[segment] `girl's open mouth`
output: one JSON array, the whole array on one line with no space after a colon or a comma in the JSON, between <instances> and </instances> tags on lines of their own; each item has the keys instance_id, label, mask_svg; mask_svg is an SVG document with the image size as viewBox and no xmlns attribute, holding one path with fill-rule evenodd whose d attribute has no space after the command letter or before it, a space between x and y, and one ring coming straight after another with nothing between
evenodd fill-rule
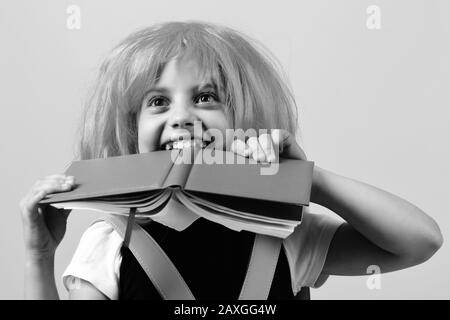
<instances>
[{"instance_id":1,"label":"girl's open mouth","mask_svg":"<svg viewBox=\"0 0 450 320\"><path fill-rule=\"evenodd\" d=\"M181 140L173 141L168 141L167 143L163 143L161 146L161 150L167 150L180 149L194 147L202 148L202 149L207 147L211 142L212 141L205 141L197 138L194 138L190 139Z\"/></svg>"}]
</instances>

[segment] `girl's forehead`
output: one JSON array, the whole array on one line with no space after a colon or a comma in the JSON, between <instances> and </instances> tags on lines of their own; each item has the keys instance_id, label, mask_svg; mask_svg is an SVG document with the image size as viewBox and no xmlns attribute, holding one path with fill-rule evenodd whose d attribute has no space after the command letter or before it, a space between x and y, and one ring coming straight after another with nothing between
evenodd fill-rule
<instances>
[{"instance_id":1,"label":"girl's forehead","mask_svg":"<svg viewBox=\"0 0 450 320\"><path fill-rule=\"evenodd\" d=\"M174 58L169 60L163 69L163 74L186 74L194 78L202 78L201 66L196 60L192 59L184 59Z\"/></svg>"},{"instance_id":2,"label":"girl's forehead","mask_svg":"<svg viewBox=\"0 0 450 320\"><path fill-rule=\"evenodd\" d=\"M175 57L166 62L161 68L159 77L155 81L155 85L163 85L172 83L175 81L185 81L198 84L199 85L205 85L209 84L218 90L220 85L219 80L214 76L215 72L212 66L206 66L196 59L191 57L188 58L184 57L181 58Z\"/></svg>"}]
</instances>

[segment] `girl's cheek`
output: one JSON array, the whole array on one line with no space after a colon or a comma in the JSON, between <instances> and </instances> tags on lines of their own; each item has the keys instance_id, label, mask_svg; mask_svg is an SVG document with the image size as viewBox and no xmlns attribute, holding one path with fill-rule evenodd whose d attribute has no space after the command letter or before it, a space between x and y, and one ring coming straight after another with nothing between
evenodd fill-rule
<instances>
[{"instance_id":1,"label":"girl's cheek","mask_svg":"<svg viewBox=\"0 0 450 320\"><path fill-rule=\"evenodd\" d=\"M139 149L139 153L144 153L148 152L157 151L159 150L159 144L153 139L140 139L138 145Z\"/></svg>"},{"instance_id":2,"label":"girl's cheek","mask_svg":"<svg viewBox=\"0 0 450 320\"><path fill-rule=\"evenodd\" d=\"M151 151L149 147L150 146L148 141L147 140L142 138L143 136L142 132L139 132L138 135L139 136L138 141L138 149L139 153L145 153Z\"/></svg>"},{"instance_id":3,"label":"girl's cheek","mask_svg":"<svg viewBox=\"0 0 450 320\"><path fill-rule=\"evenodd\" d=\"M158 130L154 130L157 128L153 128L140 125L138 128L138 143L139 153L144 153L159 150L159 143L160 137L158 133Z\"/></svg>"}]
</instances>

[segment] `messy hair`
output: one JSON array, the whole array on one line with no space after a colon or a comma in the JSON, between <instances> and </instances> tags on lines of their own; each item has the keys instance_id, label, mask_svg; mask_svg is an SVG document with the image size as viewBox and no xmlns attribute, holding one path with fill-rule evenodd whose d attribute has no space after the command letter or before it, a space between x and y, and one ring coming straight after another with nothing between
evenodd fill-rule
<instances>
[{"instance_id":1,"label":"messy hair","mask_svg":"<svg viewBox=\"0 0 450 320\"><path fill-rule=\"evenodd\" d=\"M101 65L97 80L87 101L80 129L80 139L78 143L78 159L99 158L138 153L138 144L137 119L146 90L156 84L168 62L175 58L179 61L194 59L197 63L201 77L210 79L224 95L225 112L233 128L252 129L284 129L295 135L297 127L297 107L286 77L277 59L257 41L231 28L197 21L187 22L168 22L156 24L131 34L112 50Z\"/></svg>"}]
</instances>

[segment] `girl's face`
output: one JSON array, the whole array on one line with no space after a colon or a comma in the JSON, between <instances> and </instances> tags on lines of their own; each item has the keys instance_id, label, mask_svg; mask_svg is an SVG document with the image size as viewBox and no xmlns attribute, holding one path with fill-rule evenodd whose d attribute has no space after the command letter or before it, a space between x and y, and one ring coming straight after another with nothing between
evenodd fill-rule
<instances>
[{"instance_id":1,"label":"girl's face","mask_svg":"<svg viewBox=\"0 0 450 320\"><path fill-rule=\"evenodd\" d=\"M170 149L173 145L172 141L176 141L181 137L195 139L194 143L207 143L211 141L211 137L206 130L213 129L219 130L225 138L225 130L231 127L224 112L225 106L218 98L224 95L216 91L216 87L211 82L203 82L198 75L196 63L191 61L179 64L177 60L172 60L167 63L159 80L153 88L149 88L143 99L140 112L138 116L138 142L139 152L142 153L165 149L168 143ZM225 149L225 143L220 139L215 142L214 148ZM200 120L203 130L198 130L200 124ZM194 133L194 122L197 128Z\"/></svg>"}]
</instances>

